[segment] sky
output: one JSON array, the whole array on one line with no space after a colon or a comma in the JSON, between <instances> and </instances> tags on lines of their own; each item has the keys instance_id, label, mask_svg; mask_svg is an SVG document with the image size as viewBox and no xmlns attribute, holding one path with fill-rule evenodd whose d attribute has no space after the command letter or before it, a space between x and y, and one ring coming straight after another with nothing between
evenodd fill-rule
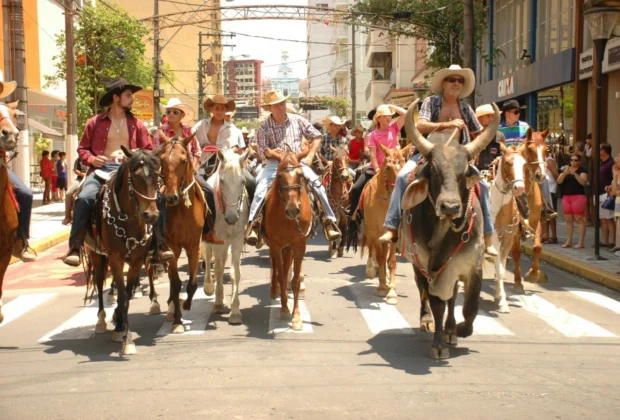
<instances>
[{"instance_id":1,"label":"sky","mask_svg":"<svg viewBox=\"0 0 620 420\"><path fill-rule=\"evenodd\" d=\"M250 59L264 60L262 74L263 78L277 76L278 66L282 61L282 51L286 50L289 54L288 62L298 62L290 64L295 77L302 79L306 77L307 71L305 60L307 55L307 47L305 43L281 41L237 35L233 39L225 38L227 44L237 45L233 48L224 48L223 59L227 60L232 55L239 59L245 59L242 54L250 55ZM306 42L306 21L298 20L246 20L242 21L222 21L222 31L251 35L302 41ZM230 2L226 1L221 2L222 7L273 5L307 5L307 0L234 0Z\"/></svg>"}]
</instances>

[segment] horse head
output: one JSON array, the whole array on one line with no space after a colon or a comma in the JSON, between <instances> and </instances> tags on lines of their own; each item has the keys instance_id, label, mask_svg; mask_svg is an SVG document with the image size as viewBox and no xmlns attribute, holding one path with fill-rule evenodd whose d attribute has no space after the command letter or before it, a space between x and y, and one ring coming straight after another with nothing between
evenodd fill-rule
<instances>
[{"instance_id":1,"label":"horse head","mask_svg":"<svg viewBox=\"0 0 620 420\"><path fill-rule=\"evenodd\" d=\"M386 189L390 192L393 190L398 174L404 165L405 159L409 153L411 145L408 145L404 148L399 150L397 149L390 149L379 142L379 145L385 157L381 165L380 170L383 175Z\"/></svg>"},{"instance_id":2,"label":"horse head","mask_svg":"<svg viewBox=\"0 0 620 420\"><path fill-rule=\"evenodd\" d=\"M427 162L416 174L416 178L413 183L409 185L402 201L402 209L408 209L417 205L429 198L434 208L436 216L441 219L455 220L464 214L463 202L467 203L469 191L480 179L480 172L469 162L475 157L495 138L500 119L500 112L496 105L493 105L495 112L494 119L483 133L471 142L465 145L448 146L442 143L433 144L419 133L413 121L413 114L417 107L417 100L408 108L405 124L407 136Z\"/></svg>"},{"instance_id":3,"label":"horse head","mask_svg":"<svg viewBox=\"0 0 620 420\"><path fill-rule=\"evenodd\" d=\"M332 168L332 175L333 179L337 179L345 183L350 181L349 162L348 150L346 146L337 148L333 146L329 146L333 153Z\"/></svg>"},{"instance_id":4,"label":"horse head","mask_svg":"<svg viewBox=\"0 0 620 420\"><path fill-rule=\"evenodd\" d=\"M137 213L144 223L153 225L158 221L159 213L156 203L158 190L158 183L160 172L161 161L156 155L140 149L135 151L130 151L125 147L121 145L121 149L128 159L123 162L118 170L115 178L114 189L119 198L122 203L121 207L130 205L131 199L135 202L137 209Z\"/></svg>"},{"instance_id":5,"label":"horse head","mask_svg":"<svg viewBox=\"0 0 620 420\"><path fill-rule=\"evenodd\" d=\"M498 168L498 175L494 182L500 183L504 186L498 186L501 192L506 193L512 192L515 197L517 197L523 194L525 189L524 174L524 168L526 163L524 158L519 152L517 147L513 145L508 147L503 143L500 143L500 147L503 153Z\"/></svg>"},{"instance_id":6,"label":"horse head","mask_svg":"<svg viewBox=\"0 0 620 420\"><path fill-rule=\"evenodd\" d=\"M266 158L278 160L279 164L277 170L275 183L278 191L284 203L286 216L290 219L296 219L299 215L301 210L300 208L302 193L303 172L299 162L308 152L308 150L296 155L290 151L284 152L276 150L266 149L265 154Z\"/></svg>"},{"instance_id":7,"label":"horse head","mask_svg":"<svg viewBox=\"0 0 620 420\"><path fill-rule=\"evenodd\" d=\"M225 221L230 225L234 225L239 219L242 210L245 188L245 178L243 174L243 169L246 160L249 154L249 150L241 155L237 154L234 150L227 150L225 153L220 150L218 156L220 163L218 170L219 180L219 189L218 196L221 197L221 203Z\"/></svg>"},{"instance_id":8,"label":"horse head","mask_svg":"<svg viewBox=\"0 0 620 420\"><path fill-rule=\"evenodd\" d=\"M549 128L542 132L538 132L534 131L530 128L527 129L525 142L520 146L519 151L525 159L527 164L526 170L532 180L537 183L540 183L544 181L546 177L545 170L545 139L549 134Z\"/></svg>"},{"instance_id":9,"label":"horse head","mask_svg":"<svg viewBox=\"0 0 620 420\"><path fill-rule=\"evenodd\" d=\"M153 153L161 160L162 174L165 187L165 198L167 206L176 206L180 202L180 198L183 193L185 188L192 183L193 172L191 156L188 150L188 146L195 136L195 133L185 138L179 140L176 136L169 140L164 141Z\"/></svg>"},{"instance_id":10,"label":"horse head","mask_svg":"<svg viewBox=\"0 0 620 420\"><path fill-rule=\"evenodd\" d=\"M18 112L17 109L18 101L7 104L0 104L0 151L12 151L16 148L19 135L19 130L17 127L17 116Z\"/></svg>"}]
</instances>

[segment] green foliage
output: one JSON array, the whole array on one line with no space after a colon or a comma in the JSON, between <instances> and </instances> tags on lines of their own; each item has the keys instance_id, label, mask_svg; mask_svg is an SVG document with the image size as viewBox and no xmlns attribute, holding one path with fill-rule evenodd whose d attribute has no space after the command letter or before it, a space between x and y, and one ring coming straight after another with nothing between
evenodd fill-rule
<instances>
[{"instance_id":1,"label":"green foliage","mask_svg":"<svg viewBox=\"0 0 620 420\"><path fill-rule=\"evenodd\" d=\"M234 123L237 128L241 129L244 127L251 131L252 129L256 129L260 126L261 122L260 120L256 119L252 120L234 120Z\"/></svg>"},{"instance_id":2,"label":"green foliage","mask_svg":"<svg viewBox=\"0 0 620 420\"><path fill-rule=\"evenodd\" d=\"M50 150L52 144L52 140L50 139L44 138L42 134L41 133L37 133L36 135L35 133L35 148L36 156L39 157L41 156L43 151L48 150Z\"/></svg>"},{"instance_id":3,"label":"green foliage","mask_svg":"<svg viewBox=\"0 0 620 420\"><path fill-rule=\"evenodd\" d=\"M350 111L351 106L348 99L344 97L322 96L316 96L312 97L303 97L299 99L299 103L302 107L307 104L311 104L315 105L319 108L329 109L333 114L339 117L347 117L347 112L351 112Z\"/></svg>"}]
</instances>

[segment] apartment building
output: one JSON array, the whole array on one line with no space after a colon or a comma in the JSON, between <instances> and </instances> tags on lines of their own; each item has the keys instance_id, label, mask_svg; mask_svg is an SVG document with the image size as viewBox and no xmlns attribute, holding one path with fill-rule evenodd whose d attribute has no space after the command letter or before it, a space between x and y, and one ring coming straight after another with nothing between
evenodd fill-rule
<instances>
[{"instance_id":1,"label":"apartment building","mask_svg":"<svg viewBox=\"0 0 620 420\"><path fill-rule=\"evenodd\" d=\"M330 74L335 60L330 43L332 39L333 27L323 22L315 22L307 21L307 66L308 96L327 96L336 94L333 80ZM308 0L308 7L316 7L333 8L336 0ZM309 112L308 116L311 121L317 121L328 115L330 111L324 110L314 110Z\"/></svg>"},{"instance_id":2,"label":"apartment building","mask_svg":"<svg viewBox=\"0 0 620 420\"><path fill-rule=\"evenodd\" d=\"M235 119L245 119L258 118L261 112L260 104L263 96L262 83L261 68L263 61L259 60L249 59L240 60L232 59L224 63L224 94L230 98L234 98L238 105Z\"/></svg>"}]
</instances>

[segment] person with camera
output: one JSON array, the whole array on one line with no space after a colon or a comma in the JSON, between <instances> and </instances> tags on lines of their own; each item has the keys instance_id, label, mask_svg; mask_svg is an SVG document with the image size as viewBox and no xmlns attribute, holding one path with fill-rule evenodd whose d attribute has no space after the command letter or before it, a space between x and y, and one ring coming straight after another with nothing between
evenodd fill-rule
<instances>
[{"instance_id":1,"label":"person with camera","mask_svg":"<svg viewBox=\"0 0 620 420\"><path fill-rule=\"evenodd\" d=\"M566 222L566 231L567 239L561 248L569 248L573 246L572 239L575 223L577 223L579 239L577 244L573 248L583 248L586 229L584 215L587 199L584 186L588 181L587 171L581 167L581 158L579 154L573 153L570 158L570 164L562 168L560 174L557 179L557 183L562 186L563 197L562 198L562 205Z\"/></svg>"}]
</instances>

